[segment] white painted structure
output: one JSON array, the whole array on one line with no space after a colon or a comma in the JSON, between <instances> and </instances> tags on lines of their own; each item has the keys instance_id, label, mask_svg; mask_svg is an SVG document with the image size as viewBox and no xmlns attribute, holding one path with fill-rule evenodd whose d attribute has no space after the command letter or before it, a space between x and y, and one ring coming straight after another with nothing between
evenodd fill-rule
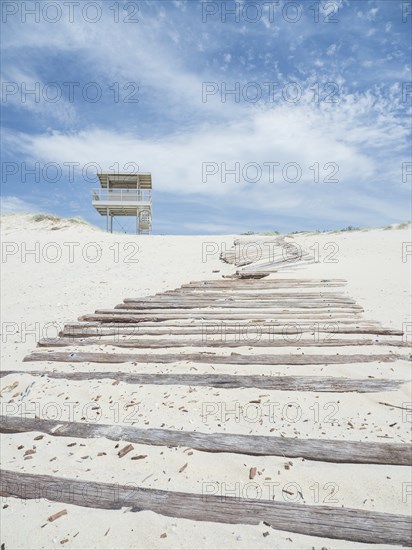
<instances>
[{"instance_id":1,"label":"white painted structure","mask_svg":"<svg viewBox=\"0 0 412 550\"><path fill-rule=\"evenodd\" d=\"M106 226L108 231L113 232L113 217L118 216L131 216L136 217L136 234L150 234L152 223L152 179L150 173L99 173L100 188L92 190L92 204L102 216L106 216L107 220Z\"/></svg>"}]
</instances>

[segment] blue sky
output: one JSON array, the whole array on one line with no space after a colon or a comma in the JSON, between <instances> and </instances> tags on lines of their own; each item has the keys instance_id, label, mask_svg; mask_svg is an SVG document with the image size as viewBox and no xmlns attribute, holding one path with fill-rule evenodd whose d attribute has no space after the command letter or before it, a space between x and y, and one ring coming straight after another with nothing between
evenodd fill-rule
<instances>
[{"instance_id":1,"label":"blue sky","mask_svg":"<svg viewBox=\"0 0 412 550\"><path fill-rule=\"evenodd\" d=\"M95 185L95 168L150 171L153 177L153 233L199 234L278 230L332 229L347 226L378 226L411 219L410 117L412 100L411 69L412 2L393 0L273 1L201 2L196 0L100 1L59 2L2 2L2 182L3 212L49 212L63 216L80 216L103 228L104 221L91 206L91 190ZM133 231L133 220L121 219L122 226ZM24 13L32 7L36 14Z\"/></svg>"}]
</instances>

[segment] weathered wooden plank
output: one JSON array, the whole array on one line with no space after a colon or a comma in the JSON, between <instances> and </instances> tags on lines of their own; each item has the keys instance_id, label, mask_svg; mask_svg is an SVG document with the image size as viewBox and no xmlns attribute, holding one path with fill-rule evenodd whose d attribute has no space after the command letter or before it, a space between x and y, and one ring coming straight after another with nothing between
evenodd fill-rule
<instances>
[{"instance_id":1,"label":"weathered wooden plank","mask_svg":"<svg viewBox=\"0 0 412 550\"><path fill-rule=\"evenodd\" d=\"M354 299L344 294L337 294L325 291L313 292L291 292L253 291L251 290L233 292L233 298L240 300L244 300L253 298L257 298L263 300L307 300L332 300L354 302ZM208 294L197 291L191 291L187 290L169 291L148 296L131 298L126 298L126 301L148 301L169 300L176 299L193 301L196 299L205 299L212 294L218 299L223 299L228 298L229 291L214 291L210 290Z\"/></svg>"},{"instance_id":2,"label":"weathered wooden plank","mask_svg":"<svg viewBox=\"0 0 412 550\"><path fill-rule=\"evenodd\" d=\"M217 323L213 324L199 323L176 324L160 323L119 323L106 323L102 324L97 323L66 323L59 336L76 337L119 335L141 335L145 336L166 335L196 335L200 334L206 336L214 335L223 337L227 335L239 335L239 337L252 333L258 333L264 335L280 335L307 334L313 334L315 330L319 333L328 334L333 338L335 334L376 335L403 336L403 331L396 329L388 329L373 325L339 326L324 326L314 327L314 323L288 327L286 324L266 324L262 323L258 325L248 324L235 324Z\"/></svg>"},{"instance_id":3,"label":"weathered wooden plank","mask_svg":"<svg viewBox=\"0 0 412 550\"><path fill-rule=\"evenodd\" d=\"M270 284L257 281L235 280L222 280L215 284L202 284L201 282L191 285L183 285L179 288L183 290L190 289L201 291L202 289L227 290L231 291L240 290L248 290L253 289L253 291L260 290L293 289L308 289L321 288L325 289L336 288L342 288L346 286L346 283L341 282L331 283L317 283L313 282L301 283L278 283L271 285ZM252 282L254 286L250 286Z\"/></svg>"},{"instance_id":4,"label":"weathered wooden plank","mask_svg":"<svg viewBox=\"0 0 412 550\"><path fill-rule=\"evenodd\" d=\"M126 298L125 303L132 302L144 302L149 303L153 302L184 303L202 303L207 302L214 303L243 302L247 304L256 300L259 304L272 303L295 302L300 301L305 303L310 302L319 302L328 301L340 304L346 303L350 305L358 305L354 299L344 297L314 296L306 296L287 294L289 295L279 296L269 292L256 293L223 291L218 293L206 291L187 293L179 292L150 296L152 297L146 297Z\"/></svg>"},{"instance_id":5,"label":"weathered wooden plank","mask_svg":"<svg viewBox=\"0 0 412 550\"><path fill-rule=\"evenodd\" d=\"M158 322L146 321L146 326L168 326L173 327L186 326L243 327L257 326L257 323L253 320L244 320L243 322L238 320L207 320L189 319L190 315L185 318L164 322L160 325ZM289 320L263 320L259 322L258 326L263 327L283 327L292 325L296 326L309 327L317 326L321 327L332 324L338 326L339 320L328 320L318 323L311 322L311 320L303 319L300 324ZM357 328L379 328L385 330L391 330L401 334L404 333L399 329L394 329L382 326L379 322L361 318L359 319L342 319L341 322L348 324L352 327ZM65 324L72 326L101 326L102 324L97 321L73 321ZM129 326L129 323L122 323L126 326ZM120 319L125 318L121 315Z\"/></svg>"},{"instance_id":6,"label":"weathered wooden plank","mask_svg":"<svg viewBox=\"0 0 412 550\"><path fill-rule=\"evenodd\" d=\"M150 296L128 297L123 300L124 303L165 303L202 304L206 302L211 303L233 304L244 303L249 307L251 302L255 301L259 304L276 306L284 304L296 305L300 303L305 304L319 304L330 303L339 306L345 305L362 307L354 299L345 295L340 296L326 295L322 293L309 295L296 292L297 293L288 292L287 294L278 292L276 293L269 290L255 291L243 291L197 289L193 290L188 290L168 291Z\"/></svg>"},{"instance_id":7,"label":"weathered wooden plank","mask_svg":"<svg viewBox=\"0 0 412 550\"><path fill-rule=\"evenodd\" d=\"M364 322L360 317L351 315L335 317L331 316L316 316L306 315L292 316L288 317L275 315L267 317L260 315L252 315L248 316L242 315L216 315L211 316L203 315L195 315L180 316L175 317L171 314L164 315L136 314L131 315L123 313L115 314L95 314L81 315L78 319L80 321L92 322L97 321L103 323L154 323L158 324L171 321L182 321L183 324L189 325L192 321L201 323L202 321L215 324L224 323L229 323L232 321L249 321L250 323L269 324L286 327L291 325L298 326L306 325L306 326L319 324L352 325Z\"/></svg>"},{"instance_id":8,"label":"weathered wooden plank","mask_svg":"<svg viewBox=\"0 0 412 550\"><path fill-rule=\"evenodd\" d=\"M311 255L302 251L293 258L287 258L281 245L272 242L260 243L255 242L244 245L237 246L235 250L228 251L220 255L220 259L226 263L233 264L237 267L247 265L255 264L255 268L261 265L262 262L267 261L272 264L277 264L282 262L297 263L301 260ZM254 251L252 247L256 247ZM313 261L313 255L311 257Z\"/></svg>"},{"instance_id":9,"label":"weathered wooden plank","mask_svg":"<svg viewBox=\"0 0 412 550\"><path fill-rule=\"evenodd\" d=\"M241 270L236 270L236 274L244 274L246 280L248 274L252 274L256 272L262 272L268 275L275 273L285 268L291 268L300 267L308 262L313 263L313 257L306 256L299 259L286 260L280 261L259 262L258 264L243 263L239 263L236 267L241 267Z\"/></svg>"},{"instance_id":10,"label":"weathered wooden plank","mask_svg":"<svg viewBox=\"0 0 412 550\"><path fill-rule=\"evenodd\" d=\"M246 330L249 328L258 327L266 330L273 329L284 329L293 326L309 332L315 330L315 326L319 331L325 328L325 332L330 332L331 323L335 327L334 330L343 329L343 330L360 329L384 330L386 334L403 335L403 330L383 327L379 322L362 319L353 321L349 320L341 320L342 324L329 320L319 323L314 323L309 320L303 320L300 324L287 321L262 321L257 323L252 320L241 322L234 320L230 320L222 321L181 319L183 320L173 320L161 322L143 321L137 323L135 326L177 328L192 328L196 327L215 328L217 332L226 329ZM75 321L64 324L67 328L100 327L120 326L129 327L134 326L128 322L103 323L96 321Z\"/></svg>"},{"instance_id":11,"label":"weathered wooden plank","mask_svg":"<svg viewBox=\"0 0 412 550\"><path fill-rule=\"evenodd\" d=\"M364 311L363 307L353 304L332 302L328 301L318 301L304 302L300 301L292 302L270 302L262 303L258 300L249 303L241 302L237 303L232 301L219 303L211 302L201 302L183 303L174 301L153 303L147 302L128 302L115 305L115 309L139 310L151 310L154 312L164 312L168 310L183 311L196 309L199 310L214 311L220 309L239 309L248 312L256 310L273 311L303 309L320 309L330 311L349 312Z\"/></svg>"},{"instance_id":12,"label":"weathered wooden plank","mask_svg":"<svg viewBox=\"0 0 412 550\"><path fill-rule=\"evenodd\" d=\"M65 338L43 338L39 340L38 347L59 347L76 346L105 345L123 348L149 348L153 349L174 348L201 347L235 348L236 347L300 347L330 347L353 346L383 346L410 347L410 344L401 340L389 340L375 341L371 339L340 339L334 338L321 340L311 339L302 339L296 342L291 341L284 338L259 338L251 340L243 339L234 340L229 340L225 338L213 339L205 339L192 340L154 339L146 340L138 338L126 339L85 338L81 339Z\"/></svg>"},{"instance_id":13,"label":"weathered wooden plank","mask_svg":"<svg viewBox=\"0 0 412 550\"><path fill-rule=\"evenodd\" d=\"M350 320L352 323L362 319L359 313L339 313L339 317L333 315L337 312L321 312L311 311L311 313L273 312L267 312L260 310L255 313L234 313L230 311L224 313L191 311L183 313L165 312L156 313L152 311L141 312L130 310L103 309L105 310L97 310L92 314L88 314L78 317L82 321L104 321L106 320L119 321L131 320L132 321L144 320L148 321L179 320L202 319L211 321L215 321L237 320L242 321L247 320L264 321L268 322L282 320L298 323L301 321L333 321L339 323L345 320Z\"/></svg>"},{"instance_id":14,"label":"weathered wooden plank","mask_svg":"<svg viewBox=\"0 0 412 550\"><path fill-rule=\"evenodd\" d=\"M319 291L326 291L339 288L340 289L346 286L344 283L322 284L315 283L301 284L292 284L280 283L276 285L264 285L256 281L253 286L236 283L232 283L232 287L227 284L205 285L194 285L182 286L176 289L172 289L173 291L190 292L195 292L199 293L203 291L212 292L263 292L273 293L280 290L284 292L287 291L301 291L303 292L309 290L313 292Z\"/></svg>"},{"instance_id":15,"label":"weathered wooden plank","mask_svg":"<svg viewBox=\"0 0 412 550\"><path fill-rule=\"evenodd\" d=\"M186 361L193 363L248 365L310 365L351 364L373 362L393 362L400 359L407 359L407 356L393 353L387 354L368 354L364 355L358 354L345 355L341 354L327 355L294 354L280 355L244 355L233 353L229 355L219 355L204 352L198 353L158 354L118 353L80 352L34 352L24 357L23 362L35 361L78 362L115 363L133 362L138 363L157 363L161 364Z\"/></svg>"},{"instance_id":16,"label":"weathered wooden plank","mask_svg":"<svg viewBox=\"0 0 412 550\"><path fill-rule=\"evenodd\" d=\"M340 282L338 287L333 286L331 287L316 283L317 286L311 286L295 284L291 286L285 286L285 283L280 283L276 285L263 282L255 282L252 284L245 284L239 281L234 282L226 281L220 281L215 285L198 283L197 285L183 285L179 287L165 289L156 293L158 295L165 293L180 293L184 292L189 294L198 292L202 290L218 293L223 292L231 292L240 291L246 293L255 293L262 294L265 292L278 295L287 294L285 295L307 294L327 294L331 295L348 296L347 291Z\"/></svg>"},{"instance_id":17,"label":"weathered wooden plank","mask_svg":"<svg viewBox=\"0 0 412 550\"><path fill-rule=\"evenodd\" d=\"M87 438L105 437L110 440L151 445L186 447L208 452L226 452L258 456L282 456L292 458L304 458L310 460L344 463L412 465L412 446L404 443L372 442L363 442L339 440L286 438L273 436L262 436L221 433L207 433L162 429L144 429L128 425L111 425L94 423L68 422L16 416L3 416L0 420L0 433L18 433L38 431L56 436Z\"/></svg>"},{"instance_id":18,"label":"weathered wooden plank","mask_svg":"<svg viewBox=\"0 0 412 550\"><path fill-rule=\"evenodd\" d=\"M163 296L155 297L154 295L153 299L145 298L137 299L125 298L124 304L131 304L135 306L165 307L169 306L196 307L208 307L209 304L217 307L230 306L247 308L256 304L262 307L290 305L295 307L299 304L312 305L331 305L341 307L345 306L350 307L356 306L361 307L352 300L343 300L335 298L331 299L327 298L282 298L278 300L277 298L268 299L264 297L255 296L244 299L236 296L218 297L212 297L204 296L198 297L174 296Z\"/></svg>"},{"instance_id":19,"label":"weathered wooden plank","mask_svg":"<svg viewBox=\"0 0 412 550\"><path fill-rule=\"evenodd\" d=\"M1 496L6 497L15 497L25 499L35 499L46 498L51 501L90 508L113 509L128 507L133 511L149 510L162 515L193 520L232 524L232 523L257 524L264 521L275 529L320 537L346 540L367 543L394 544L409 546L411 542L411 520L408 516L380 513L357 509L341 508L319 505L305 505L256 499L243 499L221 495L210 495L167 491L101 482L90 482L60 477L48 476L1 470Z\"/></svg>"},{"instance_id":20,"label":"weathered wooden plank","mask_svg":"<svg viewBox=\"0 0 412 550\"><path fill-rule=\"evenodd\" d=\"M145 298L126 298L123 303L137 303L141 304L162 303L177 303L192 304L203 303L207 301L211 303L245 303L250 305L251 301L255 300L260 304L269 304L273 305L287 303L295 304L296 303L333 303L339 305L343 304L356 305L356 302L352 299L344 297L312 296L290 296L279 297L271 295L253 294L245 296L239 294L227 295L216 295L213 297L206 295L185 295L181 294L153 296Z\"/></svg>"},{"instance_id":21,"label":"weathered wooden plank","mask_svg":"<svg viewBox=\"0 0 412 550\"><path fill-rule=\"evenodd\" d=\"M276 243L272 241L259 242L255 241L244 244L239 244L232 250L226 251L220 255L220 259L227 263L233 264L237 267L245 265L252 265L255 269L259 269L263 261L269 263L269 265L283 263L296 264L307 259L313 260L314 255L295 247L295 254L291 253L289 258L285 251L285 247L289 247L288 243Z\"/></svg>"},{"instance_id":22,"label":"weathered wooden plank","mask_svg":"<svg viewBox=\"0 0 412 550\"><path fill-rule=\"evenodd\" d=\"M128 301L135 302L149 302L166 301L170 302L178 300L184 302L204 301L212 297L216 301L226 301L230 300L243 301L249 301L253 299L257 299L261 301L296 301L300 300L305 302L312 301L332 301L350 303L357 303L354 299L345 295L334 295L330 293L293 293L292 292L284 293L262 292L250 292L248 291L229 294L228 291L220 292L209 291L209 294L195 291L191 292L176 291L168 291L168 293L161 293L149 296L129 297L124 300L127 304Z\"/></svg>"},{"instance_id":23,"label":"weathered wooden plank","mask_svg":"<svg viewBox=\"0 0 412 550\"><path fill-rule=\"evenodd\" d=\"M168 291L150 296L142 296L135 298L135 300L164 299L164 300L197 301L201 302L208 300L227 300L246 301L257 300L261 301L284 300L288 300L293 301L301 299L306 301L328 299L340 301L340 300L355 304L356 302L354 299L343 296L324 296L321 294L311 296L305 295L297 291L294 293L290 291L286 294L269 290L254 291L242 290L219 290L197 289L193 290L185 289L187 290Z\"/></svg>"},{"instance_id":24,"label":"weathered wooden plank","mask_svg":"<svg viewBox=\"0 0 412 550\"><path fill-rule=\"evenodd\" d=\"M337 278L286 278L279 278L271 278L261 282L261 283L254 281L243 280L239 281L229 281L222 279L213 279L197 281L191 281L180 286L183 288L190 286L209 285L232 285L236 286L244 285L253 286L257 285L268 286L284 283L291 284L310 284L314 283L319 284L347 283L347 279Z\"/></svg>"},{"instance_id":25,"label":"weathered wooden plank","mask_svg":"<svg viewBox=\"0 0 412 550\"><path fill-rule=\"evenodd\" d=\"M197 374L158 374L118 372L99 372L93 371L89 372L35 371L4 371L0 372L0 378L10 375L18 375L27 374L35 376L77 381L111 379L131 384L146 385L179 385L217 387L223 389L246 388L252 388L281 391L306 391L336 393L350 392L363 393L381 392L395 390L406 381L400 380L373 378L356 379L336 377L290 376L241 375Z\"/></svg>"},{"instance_id":26,"label":"weathered wooden plank","mask_svg":"<svg viewBox=\"0 0 412 550\"><path fill-rule=\"evenodd\" d=\"M186 283L172 289L166 289L170 291L187 290L195 290L201 288L219 291L223 289L232 290L239 289L243 289L247 291L255 291L255 289L262 289L277 292L299 291L300 287L302 292L317 292L322 291L342 293L346 291L342 288L346 286L347 282L309 282L301 283L293 281L289 282L285 281L277 281L273 279L267 279L264 281L248 281L220 279L213 282L206 282L200 281L192 283Z\"/></svg>"},{"instance_id":27,"label":"weathered wooden plank","mask_svg":"<svg viewBox=\"0 0 412 550\"><path fill-rule=\"evenodd\" d=\"M226 277L223 274L220 279L212 280L203 280L186 283L181 284L179 288L185 289L188 288L211 287L222 288L222 287L231 288L260 288L303 287L316 287L318 286L328 288L335 286L343 286L347 284L347 281L317 280L302 280L286 279L266 278L265 280L257 281L234 278L232 274Z\"/></svg>"},{"instance_id":28,"label":"weathered wooden plank","mask_svg":"<svg viewBox=\"0 0 412 550\"><path fill-rule=\"evenodd\" d=\"M171 314L177 317L182 317L197 315L222 315L229 316L233 315L242 316L251 316L262 315L267 317L271 315L287 317L302 315L323 316L333 314L338 314L346 317L349 315L359 315L364 309L347 308L347 307L340 308L324 306L320 309L315 309L310 306L306 308L277 307L273 306L267 309L261 308L257 305L256 307L248 307L234 311L228 308L228 311L219 311L219 306L203 307L199 307L195 310L179 309L170 311L169 308L151 309L142 312L143 315L167 315ZM128 307L128 304L119 304L125 309L99 309L94 312L98 314L102 313L107 314L138 314L137 310Z\"/></svg>"},{"instance_id":29,"label":"weathered wooden plank","mask_svg":"<svg viewBox=\"0 0 412 550\"><path fill-rule=\"evenodd\" d=\"M232 275L231 278L244 280L245 279L262 279L266 277L271 273L269 272L259 271L255 270L257 271L249 272L236 272L236 274Z\"/></svg>"}]
</instances>

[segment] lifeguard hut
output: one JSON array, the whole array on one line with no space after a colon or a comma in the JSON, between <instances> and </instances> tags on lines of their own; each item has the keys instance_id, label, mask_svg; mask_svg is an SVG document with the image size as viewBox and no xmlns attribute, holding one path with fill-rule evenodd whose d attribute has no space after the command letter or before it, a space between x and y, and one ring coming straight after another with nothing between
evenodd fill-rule
<instances>
[{"instance_id":1,"label":"lifeguard hut","mask_svg":"<svg viewBox=\"0 0 412 550\"><path fill-rule=\"evenodd\" d=\"M92 190L92 204L101 215L107 217L106 224L107 231L113 232L113 217L130 216L136 217L136 234L150 234L152 223L152 180L151 173L97 173L100 183L100 188Z\"/></svg>"}]
</instances>

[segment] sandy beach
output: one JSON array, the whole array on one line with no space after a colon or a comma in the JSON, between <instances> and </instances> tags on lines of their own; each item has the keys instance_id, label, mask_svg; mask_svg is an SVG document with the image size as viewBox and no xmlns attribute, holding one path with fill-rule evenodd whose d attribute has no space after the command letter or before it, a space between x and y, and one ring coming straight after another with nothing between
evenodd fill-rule
<instances>
[{"instance_id":1,"label":"sandy beach","mask_svg":"<svg viewBox=\"0 0 412 550\"><path fill-rule=\"evenodd\" d=\"M104 370L129 373L252 374L250 365L194 363L184 360L173 363L123 363L111 366L94 363L22 362L42 338L55 338L64 325L98 309L111 308L128 297L145 297L177 288L191 281L218 280L235 272L236 267L219 259L220 253L230 249L238 236L135 236L105 233L89 225L63 219L34 221L33 215L2 216L2 370L19 371L1 378L2 414L16 416L24 414L66 422L92 422L163 429L251 435L278 435L289 438L405 443L410 442L410 415L404 405L410 403L410 366L406 360L328 365L253 365L253 374L280 376L325 376L364 379L382 378L401 381L397 390L366 393L262 390L258 388L223 388L179 385L131 384L111 379L74 380L32 375L27 371L96 372ZM401 465L336 463L274 456L206 452L188 448L137 444L121 459L118 453L129 441L116 442L102 437L93 439L69 438L31 432L1 434L2 468L16 472L109 483L162 490L260 499L409 515L411 500L410 467ZM6 548L266 548L292 549L397 548L393 545L366 544L277 530L262 523L255 525L203 522L165 516L150 511L100 510L45 500L25 500L9 497L3 499L2 538ZM407 331L410 320L410 258L403 244L411 240L409 227L286 236L285 242L320 254L299 265L292 263L266 278L347 279L344 292L363 308L362 319L379 322L384 327ZM391 336L374 337L376 346L327 347L322 353L410 353L410 348L391 348ZM223 354L296 353L304 349L293 343L281 349L261 350L250 345L225 349ZM169 353L211 352L207 347L193 348L188 341L184 350L173 348ZM88 347L88 351L127 352L97 344ZM51 522L47 518L64 509L68 513ZM309 347L304 350L307 355L318 353Z\"/></svg>"}]
</instances>

